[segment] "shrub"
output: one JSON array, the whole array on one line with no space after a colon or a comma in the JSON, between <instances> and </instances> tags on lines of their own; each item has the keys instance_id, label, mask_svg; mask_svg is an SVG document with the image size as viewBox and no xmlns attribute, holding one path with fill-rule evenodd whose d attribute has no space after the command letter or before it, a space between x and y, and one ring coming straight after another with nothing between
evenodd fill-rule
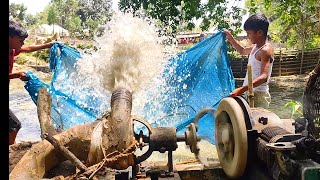
<instances>
[{"instance_id":1,"label":"shrub","mask_svg":"<svg viewBox=\"0 0 320 180\"><path fill-rule=\"evenodd\" d=\"M91 43L87 44L79 44L78 43L77 48L84 50L85 49L89 49L93 48L93 44Z\"/></svg>"},{"instance_id":2,"label":"shrub","mask_svg":"<svg viewBox=\"0 0 320 180\"><path fill-rule=\"evenodd\" d=\"M19 54L19 56L15 57L15 63L22 65L26 63L28 60L28 55L23 53Z\"/></svg>"},{"instance_id":3,"label":"shrub","mask_svg":"<svg viewBox=\"0 0 320 180\"><path fill-rule=\"evenodd\" d=\"M32 57L33 56L37 58L46 62L49 62L49 56L50 52L49 49L47 49L38 51L32 53Z\"/></svg>"}]
</instances>

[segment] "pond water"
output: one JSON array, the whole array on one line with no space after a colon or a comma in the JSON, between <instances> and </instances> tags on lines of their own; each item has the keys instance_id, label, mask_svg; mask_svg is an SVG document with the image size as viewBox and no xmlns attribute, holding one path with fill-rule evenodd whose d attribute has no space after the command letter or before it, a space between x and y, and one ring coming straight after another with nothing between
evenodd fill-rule
<instances>
[{"instance_id":1,"label":"pond water","mask_svg":"<svg viewBox=\"0 0 320 180\"><path fill-rule=\"evenodd\" d=\"M271 104L270 102L269 110L273 112L278 115L281 119L287 119L291 118L291 108L288 107L284 108L284 107L288 101L292 100L297 101L301 103L302 105L302 98L305 86L308 79L308 74L303 74L305 75L288 76L276 77L272 77L270 80L269 86L270 90L269 90L271 97ZM242 85L243 80L241 79L237 79L236 82L236 86L239 87ZM293 118L300 115L296 114L293 117ZM302 106L301 109L298 109L302 111Z\"/></svg>"},{"instance_id":2,"label":"pond water","mask_svg":"<svg viewBox=\"0 0 320 180\"><path fill-rule=\"evenodd\" d=\"M269 109L274 112L282 119L290 118L291 114L291 110L290 108L286 108L284 109L285 104L290 100L292 100L299 101L302 105L302 98L305 86L305 83L306 82L303 81L296 83L296 86L289 86L278 84L275 82L271 82L270 85L270 90L271 100L270 107Z\"/></svg>"},{"instance_id":3,"label":"pond water","mask_svg":"<svg viewBox=\"0 0 320 180\"><path fill-rule=\"evenodd\" d=\"M10 93L9 96L9 107L19 120L21 123L22 127L19 131L16 138L16 143L18 143L22 141L37 141L41 140L40 135L41 135L39 122L38 119L37 112L37 108L35 104L26 90L22 91L23 90L19 91L15 91L14 93Z\"/></svg>"}]
</instances>

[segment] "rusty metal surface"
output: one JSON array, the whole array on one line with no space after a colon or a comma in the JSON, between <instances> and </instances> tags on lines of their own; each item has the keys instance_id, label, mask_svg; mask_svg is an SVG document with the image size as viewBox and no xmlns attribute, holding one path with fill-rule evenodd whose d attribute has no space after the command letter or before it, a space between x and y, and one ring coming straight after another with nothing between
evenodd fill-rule
<instances>
[{"instance_id":1,"label":"rusty metal surface","mask_svg":"<svg viewBox=\"0 0 320 180\"><path fill-rule=\"evenodd\" d=\"M113 132L115 136L123 140L118 142L117 147L118 151L122 151L120 150L125 149L132 143L133 136L132 131L132 121L131 117L132 103L132 93L126 89L124 88L118 88L112 93L111 100L111 118L110 123L113 129Z\"/></svg>"},{"instance_id":2,"label":"rusty metal surface","mask_svg":"<svg viewBox=\"0 0 320 180\"><path fill-rule=\"evenodd\" d=\"M154 133L150 134L150 143L149 145L151 150L156 151L162 152L162 153L166 151L174 151L177 149L178 145L177 146L176 128L170 127L160 127L156 128L153 128L153 132Z\"/></svg>"}]
</instances>

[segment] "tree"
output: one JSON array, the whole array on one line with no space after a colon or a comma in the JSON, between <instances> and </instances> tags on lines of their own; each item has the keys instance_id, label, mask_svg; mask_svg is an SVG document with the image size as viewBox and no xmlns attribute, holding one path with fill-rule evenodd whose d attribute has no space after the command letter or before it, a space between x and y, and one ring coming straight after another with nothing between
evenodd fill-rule
<instances>
[{"instance_id":1,"label":"tree","mask_svg":"<svg viewBox=\"0 0 320 180\"><path fill-rule=\"evenodd\" d=\"M51 2L56 8L56 13L57 19L56 23L67 29L72 33L79 31L79 29L88 29L92 38L99 24L105 24L110 17L112 12L111 9L111 0L51 0Z\"/></svg>"},{"instance_id":2,"label":"tree","mask_svg":"<svg viewBox=\"0 0 320 180\"><path fill-rule=\"evenodd\" d=\"M55 5L56 7L56 12L58 17L57 19L57 23L63 27L66 28L68 28L68 26L73 26L66 23L71 23L71 19L73 19L79 9L79 0L51 0L51 3Z\"/></svg>"},{"instance_id":3,"label":"tree","mask_svg":"<svg viewBox=\"0 0 320 180\"><path fill-rule=\"evenodd\" d=\"M80 17L76 16L72 16L74 17L68 18L68 20L66 22L67 27L66 25L66 27L72 35L77 32L79 32L79 31L81 28L81 21Z\"/></svg>"},{"instance_id":4,"label":"tree","mask_svg":"<svg viewBox=\"0 0 320 180\"><path fill-rule=\"evenodd\" d=\"M319 47L320 43L313 43L320 35L320 24L319 20L320 12L320 1L316 0L307 0L303 1L297 0L288 0L284 1L280 0L246 0L246 7L248 7L251 14L259 12L266 14L271 22L270 27L271 32L273 32L272 36L279 41L285 43L290 47L299 48L304 49L304 47L311 47L309 48Z\"/></svg>"},{"instance_id":5,"label":"tree","mask_svg":"<svg viewBox=\"0 0 320 180\"><path fill-rule=\"evenodd\" d=\"M201 0L183 0L185 1L177 0L120 0L119 4L119 8L122 12L131 11L135 15L139 14L141 10L148 15L155 19L159 20L161 25L168 29L172 29L174 34L177 30L192 30L195 26L194 21L203 19L200 28L203 30L207 30L210 26L215 25L218 29L225 28L230 28L239 33L242 19L241 14L241 9L235 4L240 2L239 0L235 0L233 5L228 8L227 0L209 0L205 3L201 3Z\"/></svg>"},{"instance_id":6,"label":"tree","mask_svg":"<svg viewBox=\"0 0 320 180\"><path fill-rule=\"evenodd\" d=\"M36 17L31 14L26 14L24 20L27 27L30 27L37 24L38 22L38 21L37 17Z\"/></svg>"},{"instance_id":7,"label":"tree","mask_svg":"<svg viewBox=\"0 0 320 180\"><path fill-rule=\"evenodd\" d=\"M54 24L57 22L58 18L57 9L55 5L53 4L51 4L48 8L48 18L47 16L48 24L51 25L52 23L53 27L53 35L54 33Z\"/></svg>"},{"instance_id":8,"label":"tree","mask_svg":"<svg viewBox=\"0 0 320 180\"><path fill-rule=\"evenodd\" d=\"M111 5L111 0L79 0L79 9L76 13L80 18L81 19L83 28L88 28L91 36L92 38L96 31L96 27L97 28L99 24L105 24L110 18L112 14Z\"/></svg>"},{"instance_id":9,"label":"tree","mask_svg":"<svg viewBox=\"0 0 320 180\"><path fill-rule=\"evenodd\" d=\"M11 3L9 6L9 16L11 16L15 19L17 19L17 18L21 21L25 20L24 19L24 17L26 13L27 8L23 5L25 4L19 4Z\"/></svg>"},{"instance_id":10,"label":"tree","mask_svg":"<svg viewBox=\"0 0 320 180\"><path fill-rule=\"evenodd\" d=\"M320 8L320 2L317 0L306 0L302 1L298 0L285 0L287 1L279 0L247 0L248 6L249 4L250 12L254 12L258 10L259 3L262 1L263 5L261 4L263 10L268 13L272 12L274 15L270 16L272 20L278 21L278 24L283 28L279 31L277 36L281 38L282 41L293 47L301 49L301 56L300 75L302 72L302 68L303 64L305 47L309 47L313 44L309 42L315 41L319 41L317 48L320 44L320 41L315 38L320 36L320 32L314 30L318 28L319 21L318 17Z\"/></svg>"}]
</instances>

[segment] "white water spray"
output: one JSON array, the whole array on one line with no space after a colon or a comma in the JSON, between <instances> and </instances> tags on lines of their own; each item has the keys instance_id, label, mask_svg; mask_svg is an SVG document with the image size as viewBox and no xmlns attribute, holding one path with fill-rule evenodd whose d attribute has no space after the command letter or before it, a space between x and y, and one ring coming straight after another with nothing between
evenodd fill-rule
<instances>
[{"instance_id":1,"label":"white water spray","mask_svg":"<svg viewBox=\"0 0 320 180\"><path fill-rule=\"evenodd\" d=\"M109 107L111 92L120 87L130 90L133 94L133 106L132 113L146 118L150 123L165 115L163 111L164 101L169 98L162 94L170 90L162 76L164 68L168 63L168 54L163 53L168 51L175 52L174 46L166 46L161 43L169 37L159 36L159 30L151 20L135 17L130 14L115 14L112 19L106 26L106 31L103 36L96 39L99 50L91 55L83 54L81 59L77 61L78 76L79 90L84 87L94 87L94 96L105 102L101 108ZM152 103L151 108L146 111L145 104Z\"/></svg>"}]
</instances>

